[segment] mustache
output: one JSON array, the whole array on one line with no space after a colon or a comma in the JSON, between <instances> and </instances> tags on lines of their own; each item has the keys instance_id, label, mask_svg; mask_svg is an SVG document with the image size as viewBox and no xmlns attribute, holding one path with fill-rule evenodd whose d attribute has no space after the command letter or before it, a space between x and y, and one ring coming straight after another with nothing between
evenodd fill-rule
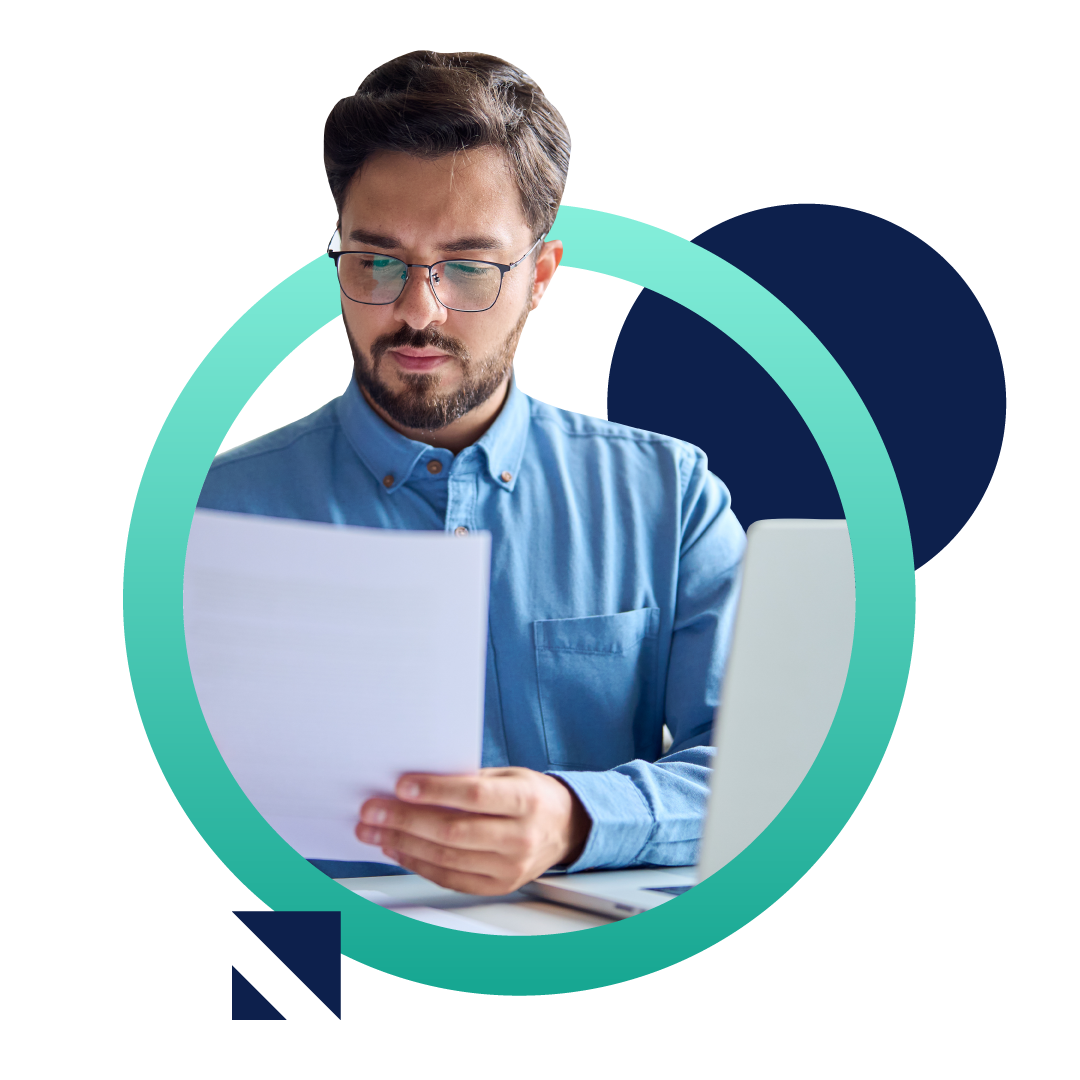
<instances>
[{"instance_id":1,"label":"mustache","mask_svg":"<svg viewBox=\"0 0 1080 1080\"><path fill-rule=\"evenodd\" d=\"M381 335L371 343L371 358L376 364L387 351L397 348L435 348L466 363L470 360L469 351L463 343L442 333L434 327L419 329L408 326L403 326L393 333Z\"/></svg>"}]
</instances>

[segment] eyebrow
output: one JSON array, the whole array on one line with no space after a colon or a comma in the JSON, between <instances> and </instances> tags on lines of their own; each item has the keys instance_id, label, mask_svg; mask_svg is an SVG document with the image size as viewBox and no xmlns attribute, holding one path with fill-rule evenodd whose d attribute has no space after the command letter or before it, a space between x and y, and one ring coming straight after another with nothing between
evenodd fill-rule
<instances>
[{"instance_id":1,"label":"eyebrow","mask_svg":"<svg viewBox=\"0 0 1080 1080\"><path fill-rule=\"evenodd\" d=\"M504 245L499 239L489 236L478 235L461 237L437 246L437 250L445 252L478 251L500 250ZM404 247L396 237L373 233L360 229L352 229L347 237L351 242L370 245L385 250L396 250Z\"/></svg>"}]
</instances>

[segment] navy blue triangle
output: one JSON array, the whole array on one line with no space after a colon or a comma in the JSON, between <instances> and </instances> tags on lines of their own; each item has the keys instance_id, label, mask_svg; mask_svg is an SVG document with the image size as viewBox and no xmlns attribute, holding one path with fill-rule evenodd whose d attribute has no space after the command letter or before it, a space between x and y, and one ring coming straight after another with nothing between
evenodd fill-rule
<instances>
[{"instance_id":1,"label":"navy blue triangle","mask_svg":"<svg viewBox=\"0 0 1080 1080\"><path fill-rule=\"evenodd\" d=\"M285 1019L263 995L241 974L233 967L232 972L232 1020L281 1020Z\"/></svg>"}]
</instances>

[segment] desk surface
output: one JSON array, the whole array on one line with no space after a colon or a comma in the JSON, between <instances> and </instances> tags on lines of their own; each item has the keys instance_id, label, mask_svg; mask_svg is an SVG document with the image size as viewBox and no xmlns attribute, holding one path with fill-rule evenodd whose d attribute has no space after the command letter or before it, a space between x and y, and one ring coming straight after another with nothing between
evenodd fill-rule
<instances>
[{"instance_id":1,"label":"desk surface","mask_svg":"<svg viewBox=\"0 0 1080 1080\"><path fill-rule=\"evenodd\" d=\"M519 892L500 897L479 897L443 888L416 875L403 876L338 878L338 883L369 900L409 917L447 928L479 933L522 935L560 933L596 927L615 921L602 915L547 901ZM623 883L641 877L642 884L670 871L644 869L603 872L604 876Z\"/></svg>"}]
</instances>

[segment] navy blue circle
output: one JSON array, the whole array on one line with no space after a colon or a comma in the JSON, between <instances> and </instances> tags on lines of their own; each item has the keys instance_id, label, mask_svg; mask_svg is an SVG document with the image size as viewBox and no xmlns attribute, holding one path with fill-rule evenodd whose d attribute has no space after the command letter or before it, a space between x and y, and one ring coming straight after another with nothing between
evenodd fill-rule
<instances>
[{"instance_id":1,"label":"navy blue circle","mask_svg":"<svg viewBox=\"0 0 1080 1080\"><path fill-rule=\"evenodd\" d=\"M916 568L931 559L960 531L982 498L995 468L1003 437L1006 405L1004 373L993 332L975 296L948 262L915 235L879 217L835 205L795 204L761 209L723 222L693 241L736 266L772 292L816 334L847 374L874 420L893 463L908 513ZM829 470L810 432L782 391L750 356L714 326L666 298L645 290L629 312L614 352L608 388L608 415L612 421L671 435L701 447L732 493L732 506L744 527L757 519L783 517L836 518L844 516Z\"/></svg>"}]
</instances>

